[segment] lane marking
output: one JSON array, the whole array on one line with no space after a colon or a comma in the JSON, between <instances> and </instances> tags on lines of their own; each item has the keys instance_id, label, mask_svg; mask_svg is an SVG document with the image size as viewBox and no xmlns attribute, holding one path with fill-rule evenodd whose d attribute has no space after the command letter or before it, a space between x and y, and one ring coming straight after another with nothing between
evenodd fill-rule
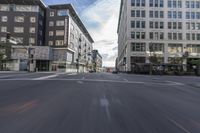
<instances>
[{"instance_id":1,"label":"lane marking","mask_svg":"<svg viewBox=\"0 0 200 133\"><path fill-rule=\"evenodd\" d=\"M108 80L103 80L87 79L83 79L85 80L79 79L67 79L63 78L57 79L50 79L56 77L59 75L50 75L52 76L47 76L33 79L29 78L12 79L0 79L0 81L36 81L34 80L38 81L36 80L51 81L77 81L92 82L97 82L112 83L116 83L131 84L137 84L152 85L156 85L171 86L181 86L186 84L165 83L154 83L150 82L130 81L124 81Z\"/></svg>"},{"instance_id":2,"label":"lane marking","mask_svg":"<svg viewBox=\"0 0 200 133\"><path fill-rule=\"evenodd\" d=\"M107 99L105 95L104 96L104 97L100 99L100 105L105 109L106 113L106 115L109 121L111 121L111 117L109 109L110 104L108 99Z\"/></svg>"},{"instance_id":3,"label":"lane marking","mask_svg":"<svg viewBox=\"0 0 200 133\"><path fill-rule=\"evenodd\" d=\"M47 76L36 78L32 79L34 80L43 80L56 77L59 75L56 74L54 75Z\"/></svg>"},{"instance_id":4,"label":"lane marking","mask_svg":"<svg viewBox=\"0 0 200 133\"><path fill-rule=\"evenodd\" d=\"M183 83L171 81L166 81L166 82L178 85L185 85Z\"/></svg>"},{"instance_id":5,"label":"lane marking","mask_svg":"<svg viewBox=\"0 0 200 133\"><path fill-rule=\"evenodd\" d=\"M36 74L37 73L21 73L17 74L9 75L4 75L0 76L0 78L6 78L19 76L32 75Z\"/></svg>"},{"instance_id":6,"label":"lane marking","mask_svg":"<svg viewBox=\"0 0 200 133\"><path fill-rule=\"evenodd\" d=\"M83 84L83 81L77 81L77 83L82 84Z\"/></svg>"},{"instance_id":7,"label":"lane marking","mask_svg":"<svg viewBox=\"0 0 200 133\"><path fill-rule=\"evenodd\" d=\"M127 82L128 82L128 80L124 78L122 79Z\"/></svg>"},{"instance_id":8,"label":"lane marking","mask_svg":"<svg viewBox=\"0 0 200 133\"><path fill-rule=\"evenodd\" d=\"M77 73L72 73L70 74L66 74L69 75L77 75Z\"/></svg>"},{"instance_id":9,"label":"lane marking","mask_svg":"<svg viewBox=\"0 0 200 133\"><path fill-rule=\"evenodd\" d=\"M183 126L174 120L168 117L166 117L167 119L175 125L186 133L192 133L183 127L185 126Z\"/></svg>"}]
</instances>

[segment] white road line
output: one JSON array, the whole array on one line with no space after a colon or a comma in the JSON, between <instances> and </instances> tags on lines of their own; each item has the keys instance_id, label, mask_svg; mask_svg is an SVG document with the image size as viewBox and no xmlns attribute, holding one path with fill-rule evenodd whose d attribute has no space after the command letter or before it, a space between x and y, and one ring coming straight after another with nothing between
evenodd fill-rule
<instances>
[{"instance_id":1,"label":"white road line","mask_svg":"<svg viewBox=\"0 0 200 133\"><path fill-rule=\"evenodd\" d=\"M70 74L66 74L69 75L77 75L77 73L72 73Z\"/></svg>"},{"instance_id":2,"label":"white road line","mask_svg":"<svg viewBox=\"0 0 200 133\"><path fill-rule=\"evenodd\" d=\"M183 83L171 81L166 81L166 82L178 85L185 85Z\"/></svg>"},{"instance_id":3,"label":"white road line","mask_svg":"<svg viewBox=\"0 0 200 133\"><path fill-rule=\"evenodd\" d=\"M183 126L174 120L168 117L166 118L175 125L186 133L192 133L183 127L185 126Z\"/></svg>"},{"instance_id":4,"label":"white road line","mask_svg":"<svg viewBox=\"0 0 200 133\"><path fill-rule=\"evenodd\" d=\"M128 82L128 80L124 78L123 80L127 82Z\"/></svg>"},{"instance_id":5,"label":"white road line","mask_svg":"<svg viewBox=\"0 0 200 133\"><path fill-rule=\"evenodd\" d=\"M108 99L104 96L104 97L100 99L100 105L105 109L106 113L106 115L109 121L111 121L111 117L109 109L110 104Z\"/></svg>"},{"instance_id":6,"label":"white road line","mask_svg":"<svg viewBox=\"0 0 200 133\"><path fill-rule=\"evenodd\" d=\"M170 86L180 86L184 84L180 84L166 83L155 83L147 82L131 81L124 81L108 80L104 80L88 79L83 79L85 80L79 79L68 79L62 78L58 79L60 78L50 79L56 77L59 75L52 75L50 76L42 77L33 79L29 78L25 78L21 79L23 78L17 79L18 78L14 79L0 79L0 81L35 81L39 80L48 81L77 81L92 82L98 82L111 83L115 83L130 84L136 84L151 85L155 85Z\"/></svg>"},{"instance_id":7,"label":"white road line","mask_svg":"<svg viewBox=\"0 0 200 133\"><path fill-rule=\"evenodd\" d=\"M7 78L12 77L19 76L32 75L36 73L20 73L18 74L8 75L4 75L0 76L0 78Z\"/></svg>"},{"instance_id":8,"label":"white road line","mask_svg":"<svg viewBox=\"0 0 200 133\"><path fill-rule=\"evenodd\" d=\"M59 75L55 74L57 75L44 76L44 77L35 78L32 80L43 80L56 77Z\"/></svg>"}]
</instances>

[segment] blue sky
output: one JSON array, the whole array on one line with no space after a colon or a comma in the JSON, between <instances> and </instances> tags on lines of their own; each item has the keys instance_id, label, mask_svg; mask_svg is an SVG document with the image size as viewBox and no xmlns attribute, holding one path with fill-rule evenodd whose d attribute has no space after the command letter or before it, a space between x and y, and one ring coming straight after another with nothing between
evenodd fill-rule
<instances>
[{"instance_id":1,"label":"blue sky","mask_svg":"<svg viewBox=\"0 0 200 133\"><path fill-rule=\"evenodd\" d=\"M88 30L95 41L94 46L93 44L94 49L98 49L103 58L103 65L106 66L114 66L115 64L115 60L117 56L117 28L119 12L120 0L44 0L44 1L47 5L54 4L61 4L72 3L74 6L80 17L88 29Z\"/></svg>"}]
</instances>

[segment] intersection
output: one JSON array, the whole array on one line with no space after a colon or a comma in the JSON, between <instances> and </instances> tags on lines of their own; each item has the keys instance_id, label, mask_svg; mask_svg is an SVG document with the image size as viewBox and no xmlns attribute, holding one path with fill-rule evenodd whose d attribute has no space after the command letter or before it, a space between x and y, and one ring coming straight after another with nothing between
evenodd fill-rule
<instances>
[{"instance_id":1,"label":"intersection","mask_svg":"<svg viewBox=\"0 0 200 133\"><path fill-rule=\"evenodd\" d=\"M131 133L135 132L140 133L199 133L200 129L200 109L199 104L200 90L199 77L193 77L159 76L135 75L120 74L98 73L85 74L67 73L15 73L12 72L8 73L0 73L0 133L25 133L29 132L34 133L45 133L43 132L53 133L57 132L62 133L66 132L75 133L109 133L113 132L118 133Z\"/></svg>"}]
</instances>

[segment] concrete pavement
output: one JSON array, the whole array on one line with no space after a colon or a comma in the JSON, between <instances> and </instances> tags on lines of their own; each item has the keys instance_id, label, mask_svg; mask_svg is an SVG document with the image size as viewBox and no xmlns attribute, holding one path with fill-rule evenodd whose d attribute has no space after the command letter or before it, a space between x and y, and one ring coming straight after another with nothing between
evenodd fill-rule
<instances>
[{"instance_id":1,"label":"concrete pavement","mask_svg":"<svg viewBox=\"0 0 200 133\"><path fill-rule=\"evenodd\" d=\"M104 73L94 74L72 74L50 73L8 73L10 74L0 73L0 133L200 133L200 88L199 84L200 78L196 77L153 76L134 75L120 74L108 74Z\"/></svg>"}]
</instances>

